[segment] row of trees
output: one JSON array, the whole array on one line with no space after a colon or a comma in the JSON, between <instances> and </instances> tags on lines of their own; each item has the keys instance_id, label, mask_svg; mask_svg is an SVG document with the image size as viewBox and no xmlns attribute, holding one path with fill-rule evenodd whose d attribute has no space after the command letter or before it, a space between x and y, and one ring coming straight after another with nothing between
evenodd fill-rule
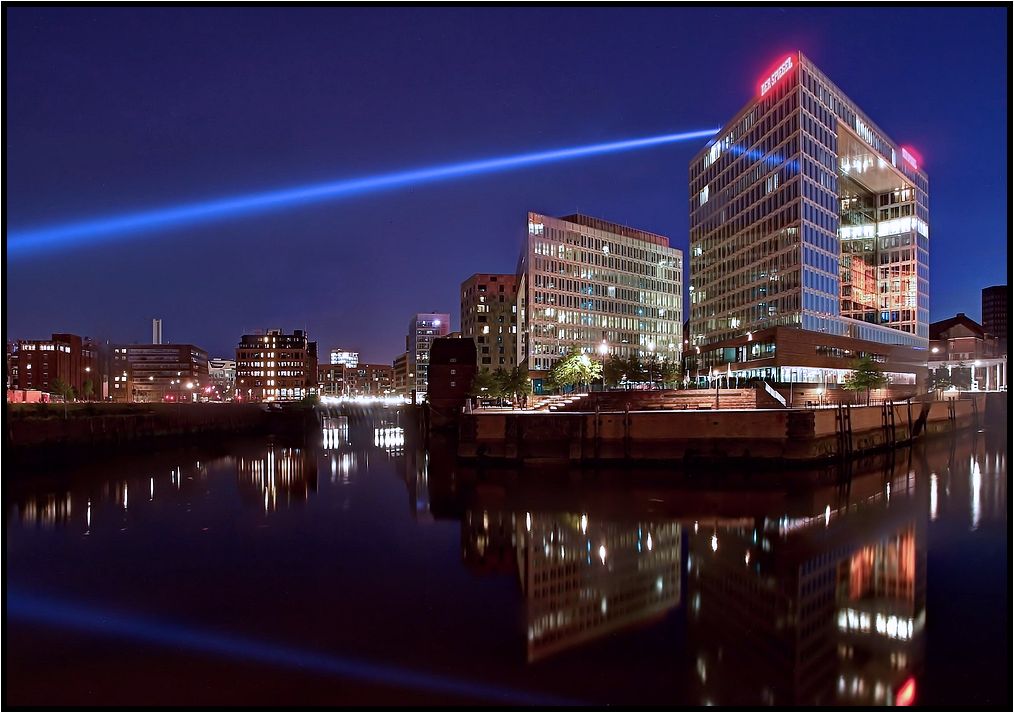
<instances>
[{"instance_id":1,"label":"row of trees","mask_svg":"<svg viewBox=\"0 0 1014 713\"><path fill-rule=\"evenodd\" d=\"M666 358L648 362L634 355L626 359L614 355L602 362L594 359L577 347L572 347L570 351L555 363L547 376L547 386L554 391L581 387L585 388L602 379L607 386L613 387L628 383L660 383L664 386L679 383L682 375L679 362ZM494 372L484 369L476 374L469 393L478 398L507 399L516 404L532 393L532 382L526 367L515 367L509 370L498 369ZM877 362L865 355L855 362L853 370L843 379L842 388L855 393L864 392L869 403L871 391L885 386L889 381ZM944 378L938 377L937 384L941 384ZM948 386L954 381L947 381Z\"/></svg>"},{"instance_id":2,"label":"row of trees","mask_svg":"<svg viewBox=\"0 0 1014 713\"><path fill-rule=\"evenodd\" d=\"M573 387L586 387L595 382L601 380L609 387L647 382L665 385L678 383L682 376L680 362L667 358L644 360L635 354L625 359L613 354L603 362L592 358L577 347L572 347L568 353L554 364L548 375L549 388L558 389Z\"/></svg>"},{"instance_id":3,"label":"row of trees","mask_svg":"<svg viewBox=\"0 0 1014 713\"><path fill-rule=\"evenodd\" d=\"M83 382L79 395L76 391L73 386L59 378L55 378L51 385L51 393L60 396L67 402L79 397L85 400L90 400L94 395L94 387L93 383L90 379Z\"/></svg>"},{"instance_id":4,"label":"row of trees","mask_svg":"<svg viewBox=\"0 0 1014 713\"><path fill-rule=\"evenodd\" d=\"M509 370L501 368L492 373L489 369L483 369L475 374L469 394L478 398L507 399L516 405L519 400L524 400L532 391L532 383L526 367L515 367Z\"/></svg>"}]
</instances>

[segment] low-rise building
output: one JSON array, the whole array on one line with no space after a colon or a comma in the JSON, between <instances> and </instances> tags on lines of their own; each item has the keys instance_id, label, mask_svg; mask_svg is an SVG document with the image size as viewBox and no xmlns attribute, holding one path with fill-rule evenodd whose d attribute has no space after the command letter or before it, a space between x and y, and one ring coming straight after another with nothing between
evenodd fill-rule
<instances>
[{"instance_id":1,"label":"low-rise building","mask_svg":"<svg viewBox=\"0 0 1014 713\"><path fill-rule=\"evenodd\" d=\"M113 345L110 354L109 398L118 402L150 403L165 402L196 402L207 387L211 386L209 375L209 362L207 352L193 344L136 344L132 345Z\"/></svg>"},{"instance_id":2,"label":"low-rise building","mask_svg":"<svg viewBox=\"0 0 1014 713\"><path fill-rule=\"evenodd\" d=\"M10 359L10 375L12 388L16 390L36 390L55 394L60 381L71 388L76 398L95 398L98 393L97 385L100 380L96 360L97 347L90 339L67 333L54 333L49 340L19 340L13 344Z\"/></svg>"},{"instance_id":3,"label":"low-rise building","mask_svg":"<svg viewBox=\"0 0 1014 713\"><path fill-rule=\"evenodd\" d=\"M236 363L235 359L213 358L209 360L209 375L211 390L211 394L219 398L231 398L235 393L236 369Z\"/></svg>"},{"instance_id":4,"label":"low-rise building","mask_svg":"<svg viewBox=\"0 0 1014 713\"><path fill-rule=\"evenodd\" d=\"M279 328L262 333L243 335L236 351L236 392L238 400L266 401L299 400L316 394L318 389L318 374L317 343L309 340L305 330L294 330L291 334L283 333Z\"/></svg>"},{"instance_id":5,"label":"low-rise building","mask_svg":"<svg viewBox=\"0 0 1014 713\"><path fill-rule=\"evenodd\" d=\"M996 391L1007 389L1007 360L1006 351L997 338L985 331L983 327L963 313L959 313L953 317L933 323L929 326L930 345L928 366L932 377L937 382L941 381L942 370L946 370L949 377L946 381L960 389Z\"/></svg>"},{"instance_id":6,"label":"low-rise building","mask_svg":"<svg viewBox=\"0 0 1014 713\"><path fill-rule=\"evenodd\" d=\"M411 396L409 383L412 373L410 369L409 358L408 352L406 351L395 358L393 362L393 381L395 393L406 398Z\"/></svg>"}]
</instances>

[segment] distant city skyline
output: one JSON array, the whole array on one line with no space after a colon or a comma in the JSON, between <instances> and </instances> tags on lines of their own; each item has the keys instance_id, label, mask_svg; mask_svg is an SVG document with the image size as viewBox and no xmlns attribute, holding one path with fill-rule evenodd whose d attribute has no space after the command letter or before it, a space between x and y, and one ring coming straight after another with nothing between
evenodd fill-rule
<instances>
[{"instance_id":1,"label":"distant city skyline","mask_svg":"<svg viewBox=\"0 0 1014 713\"><path fill-rule=\"evenodd\" d=\"M931 180L930 321L963 312L980 321L980 289L1007 282L1007 80L986 68L1004 62L1008 52L1004 8L582 8L428 8L192 8L7 7L8 165L7 224L12 229L321 180L718 126L748 102L765 70L788 51L804 51L891 135L920 152ZM231 357L241 336L255 329L304 328L321 345L343 344L368 363L390 363L403 349L405 322L420 310L447 312L458 330L459 284L476 272L513 272L530 210L553 216L579 212L670 236L672 247L688 251L687 164L707 139L427 186L151 235L129 243L102 243L38 257L13 257L8 268L7 339L40 338L63 331L117 343L150 342L153 314L162 319L167 341L198 344L214 357ZM842 23L898 28L895 41L858 56L840 44ZM622 54L603 55L600 49L618 36L637 38Z\"/></svg>"}]
</instances>

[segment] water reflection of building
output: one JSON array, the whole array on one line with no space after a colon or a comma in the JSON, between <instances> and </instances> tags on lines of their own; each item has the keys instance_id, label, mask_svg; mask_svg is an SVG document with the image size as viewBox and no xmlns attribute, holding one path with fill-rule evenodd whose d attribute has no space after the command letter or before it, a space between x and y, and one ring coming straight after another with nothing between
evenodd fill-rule
<instances>
[{"instance_id":1,"label":"water reflection of building","mask_svg":"<svg viewBox=\"0 0 1014 713\"><path fill-rule=\"evenodd\" d=\"M286 507L294 501L304 501L308 499L311 492L317 492L317 459L311 450L299 448L270 446L262 457L239 456L236 460L236 472L241 492L255 492L262 501L264 510L276 510L280 503Z\"/></svg>"},{"instance_id":2,"label":"water reflection of building","mask_svg":"<svg viewBox=\"0 0 1014 713\"><path fill-rule=\"evenodd\" d=\"M36 525L47 529L68 523L74 510L70 492L59 494L51 493L27 498L18 504L18 518L21 523Z\"/></svg>"},{"instance_id":3,"label":"water reflection of building","mask_svg":"<svg viewBox=\"0 0 1014 713\"><path fill-rule=\"evenodd\" d=\"M817 498L799 514L726 522L700 521L689 536L688 591L690 637L697 650L695 664L701 704L734 705L762 703L770 705L880 705L901 702L913 691L910 680L921 667L925 613L927 492L923 480L918 488L914 472L902 468L883 475L857 477L820 511Z\"/></svg>"},{"instance_id":4,"label":"water reflection of building","mask_svg":"<svg viewBox=\"0 0 1014 713\"><path fill-rule=\"evenodd\" d=\"M462 523L463 558L471 569L483 572L516 572L526 601L527 657L531 662L662 615L680 603L680 527L673 521L644 521L614 522L583 514L467 510Z\"/></svg>"}]
</instances>

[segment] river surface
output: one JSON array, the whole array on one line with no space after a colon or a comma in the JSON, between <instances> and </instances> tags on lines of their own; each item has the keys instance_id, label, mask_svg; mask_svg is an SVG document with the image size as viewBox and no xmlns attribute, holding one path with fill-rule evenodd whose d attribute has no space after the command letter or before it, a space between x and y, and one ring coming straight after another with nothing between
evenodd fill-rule
<instances>
[{"instance_id":1,"label":"river surface","mask_svg":"<svg viewBox=\"0 0 1014 713\"><path fill-rule=\"evenodd\" d=\"M456 464L446 443L420 444L393 413L381 412L374 421L293 441L239 441L208 449L160 450L39 472L5 473L5 702L8 707L146 707L560 706L675 708L700 705L854 705L1011 706L1011 635L1008 534L1007 441L1002 429L941 439L851 466L787 475L739 470L678 473L660 469L477 469Z\"/></svg>"}]
</instances>

